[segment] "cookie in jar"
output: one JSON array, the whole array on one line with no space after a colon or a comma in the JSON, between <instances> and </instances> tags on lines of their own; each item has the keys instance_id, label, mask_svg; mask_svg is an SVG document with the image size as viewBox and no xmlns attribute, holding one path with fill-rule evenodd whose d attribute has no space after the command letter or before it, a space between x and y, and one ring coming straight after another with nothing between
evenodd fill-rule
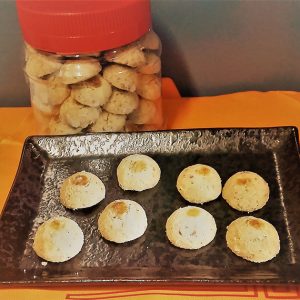
<instances>
[{"instance_id":1,"label":"cookie in jar","mask_svg":"<svg viewBox=\"0 0 300 300\"><path fill-rule=\"evenodd\" d=\"M50 3L17 0L17 9L25 43L25 60L24 71L30 88L31 102L36 118L40 125L38 133L58 135L94 132L117 132L161 129L163 122L161 106L161 42L157 34L152 30L150 0L142 0L93 1L93 6L87 6L85 1L77 1L71 8L67 0L61 0L59 5L54 1Z\"/></svg>"}]
</instances>

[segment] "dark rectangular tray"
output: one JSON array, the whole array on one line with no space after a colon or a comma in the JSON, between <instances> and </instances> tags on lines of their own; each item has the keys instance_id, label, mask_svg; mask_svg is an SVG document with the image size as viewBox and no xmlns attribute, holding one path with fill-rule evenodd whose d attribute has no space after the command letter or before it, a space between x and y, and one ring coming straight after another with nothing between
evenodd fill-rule
<instances>
[{"instance_id":1,"label":"dark rectangular tray","mask_svg":"<svg viewBox=\"0 0 300 300\"><path fill-rule=\"evenodd\" d=\"M164 283L169 284L178 282L197 283L262 283L300 283L300 166L297 128L291 127L243 129L204 129L137 133L101 134L49 137L31 137L26 140L18 172L1 217L0 226L0 282L16 284L111 283ZM251 214L271 222L277 228L281 241L281 250L278 256L269 262L258 264L251 263L236 256L227 248L225 239L226 227L232 220L247 214L232 210L221 197L202 206L215 217L218 228L216 238L207 246L198 250L185 250L176 248L169 243L165 234L165 224L168 217L175 209L188 205L176 190L176 179L182 168L195 163L207 164L218 170L223 182L236 171L247 170L258 172L270 185L270 199L265 207ZM49 218L58 215L64 215L76 221L84 232L85 242L82 250L75 258L63 263L44 263L32 250L33 237L38 225ZM137 240L123 244L116 244L103 240L97 231L97 221L99 214L110 201L121 198L135 200L143 206L147 214L149 225L144 235ZM107 191L105 200L95 207L79 211L72 211L64 208L59 202L59 188L64 178L80 170L90 171L100 177L104 183ZM120 190L116 177L116 167L122 158L133 153L145 153L154 158L160 166L162 171L161 180L155 188L139 193Z\"/></svg>"}]
</instances>

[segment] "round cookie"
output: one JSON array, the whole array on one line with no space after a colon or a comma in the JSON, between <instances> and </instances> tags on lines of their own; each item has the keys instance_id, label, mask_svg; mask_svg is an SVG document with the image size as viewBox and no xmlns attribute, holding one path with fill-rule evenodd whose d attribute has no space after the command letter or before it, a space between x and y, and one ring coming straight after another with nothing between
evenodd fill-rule
<instances>
[{"instance_id":1,"label":"round cookie","mask_svg":"<svg viewBox=\"0 0 300 300\"><path fill-rule=\"evenodd\" d=\"M109 113L105 111L104 111L100 113L99 117L96 121L89 129L90 132L117 132L124 131L124 129L126 121L126 115L120 115Z\"/></svg>"},{"instance_id":2,"label":"round cookie","mask_svg":"<svg viewBox=\"0 0 300 300\"><path fill-rule=\"evenodd\" d=\"M149 100L155 100L161 97L161 81L159 77L154 75L140 74L138 76L138 80L136 90L137 94L142 97Z\"/></svg>"},{"instance_id":3,"label":"round cookie","mask_svg":"<svg viewBox=\"0 0 300 300\"><path fill-rule=\"evenodd\" d=\"M269 187L267 182L259 175L253 172L247 171L243 171L234 174L227 180L223 188L222 196L227 202L231 207L237 210L247 212L252 212L262 208L267 202L269 198Z\"/></svg>"},{"instance_id":4,"label":"round cookie","mask_svg":"<svg viewBox=\"0 0 300 300\"><path fill-rule=\"evenodd\" d=\"M85 128L96 121L99 117L99 113L101 112L101 109L92 107L85 106L81 104L74 100L72 96L67 99L63 103L60 108L60 119L64 122L75 128Z\"/></svg>"},{"instance_id":5,"label":"round cookie","mask_svg":"<svg viewBox=\"0 0 300 300\"><path fill-rule=\"evenodd\" d=\"M275 257L279 253L280 249L280 240L277 232L273 225L266 221L262 219L250 216L246 217L241 217L233 221L227 228L226 239L227 245L234 254L252 262L259 263L268 261Z\"/></svg>"},{"instance_id":6,"label":"round cookie","mask_svg":"<svg viewBox=\"0 0 300 300\"><path fill-rule=\"evenodd\" d=\"M76 256L80 252L84 242L84 236L82 231L76 222L70 219L65 217L59 216L60 217L55 217L48 220L41 225L38 228L34 238L33 248L36 254L40 257L50 262L63 262L68 260Z\"/></svg>"},{"instance_id":7,"label":"round cookie","mask_svg":"<svg viewBox=\"0 0 300 300\"><path fill-rule=\"evenodd\" d=\"M135 70L131 68L128 67L115 64L113 64L106 67L105 68L103 72L103 77L111 84L115 87L120 88L118 89L125 90L130 92L134 92L136 90L137 82L137 74Z\"/></svg>"},{"instance_id":8,"label":"round cookie","mask_svg":"<svg viewBox=\"0 0 300 300\"><path fill-rule=\"evenodd\" d=\"M57 76L61 78L62 83L67 84L72 84L87 80L97 75L101 70L101 66L98 60L97 59L87 58L88 59L72 60L67 60L62 66L59 71Z\"/></svg>"},{"instance_id":9,"label":"round cookie","mask_svg":"<svg viewBox=\"0 0 300 300\"><path fill-rule=\"evenodd\" d=\"M51 74L57 71L61 68L62 64L62 62L55 57L48 55L43 54L37 51L32 51L30 50L26 52L26 54L27 58L25 67L25 71L28 76L35 78L39 78L49 74Z\"/></svg>"},{"instance_id":10,"label":"round cookie","mask_svg":"<svg viewBox=\"0 0 300 300\"><path fill-rule=\"evenodd\" d=\"M160 47L161 43L159 38L155 32L151 30L142 37L139 41L143 49L158 50Z\"/></svg>"},{"instance_id":11,"label":"round cookie","mask_svg":"<svg viewBox=\"0 0 300 300\"><path fill-rule=\"evenodd\" d=\"M128 119L131 123L139 125L153 123L157 114L157 110L156 107L155 102L145 99L141 98L139 101L137 109L136 109L129 115Z\"/></svg>"},{"instance_id":12,"label":"round cookie","mask_svg":"<svg viewBox=\"0 0 300 300\"><path fill-rule=\"evenodd\" d=\"M108 100L112 93L112 89L110 85L102 76L98 75L88 80L81 82L77 84L72 85L72 95L75 100L80 103L87 106L94 107L98 107L104 105Z\"/></svg>"},{"instance_id":13,"label":"round cookie","mask_svg":"<svg viewBox=\"0 0 300 300\"><path fill-rule=\"evenodd\" d=\"M155 186L156 186L160 179L161 171L157 163L150 157L146 155L140 154L134 154L126 157L121 161L117 168L117 176L120 187L124 190L141 191L153 188Z\"/></svg>"},{"instance_id":14,"label":"round cookie","mask_svg":"<svg viewBox=\"0 0 300 300\"><path fill-rule=\"evenodd\" d=\"M145 54L146 61L145 64L137 68L137 71L143 74L155 74L160 72L161 70L161 62L160 57L155 54L151 52Z\"/></svg>"},{"instance_id":15,"label":"round cookie","mask_svg":"<svg viewBox=\"0 0 300 300\"><path fill-rule=\"evenodd\" d=\"M211 242L214 238L216 234L217 229L215 221L213 217L210 213L203 209L198 207L192 206L187 206L187 207L176 209L167 220L166 225L166 234L169 240L174 246L185 249L198 249L205 246Z\"/></svg>"},{"instance_id":16,"label":"round cookie","mask_svg":"<svg viewBox=\"0 0 300 300\"><path fill-rule=\"evenodd\" d=\"M59 112L59 106L54 106L50 104L48 104L41 102L37 102L38 98L34 97L36 96L31 96L31 104L32 108L42 115L43 115L47 118L50 118L55 115ZM42 118L37 118L37 120L42 120Z\"/></svg>"},{"instance_id":17,"label":"round cookie","mask_svg":"<svg viewBox=\"0 0 300 300\"><path fill-rule=\"evenodd\" d=\"M103 107L105 110L111 113L116 114L129 114L133 111L138 107L139 99L136 93L133 93L120 90L114 88L111 96L109 100Z\"/></svg>"},{"instance_id":18,"label":"round cookie","mask_svg":"<svg viewBox=\"0 0 300 300\"><path fill-rule=\"evenodd\" d=\"M122 200L116 200L107 205L100 215L98 221L98 228L103 238L110 241L117 243L122 243L126 242L131 241L138 238L143 235L147 227L147 217L145 212L142 206L134 201L120 199Z\"/></svg>"},{"instance_id":19,"label":"round cookie","mask_svg":"<svg viewBox=\"0 0 300 300\"><path fill-rule=\"evenodd\" d=\"M49 76L46 80L38 79L34 79L29 77L28 79L30 84L31 100L34 103L38 106L45 106L51 109L54 106L62 104L64 100L68 98L70 94L70 90L67 85L62 84L55 76ZM42 111L47 112L43 108Z\"/></svg>"},{"instance_id":20,"label":"round cookie","mask_svg":"<svg viewBox=\"0 0 300 300\"><path fill-rule=\"evenodd\" d=\"M60 120L59 119L59 118L54 117L50 120L49 125L49 133L53 135L63 135L76 134L80 133L82 129L80 128L74 128L65 123Z\"/></svg>"},{"instance_id":21,"label":"round cookie","mask_svg":"<svg viewBox=\"0 0 300 300\"><path fill-rule=\"evenodd\" d=\"M141 49L138 44L134 43L127 46L112 50L106 52L104 56L105 60L107 61L129 66L134 68L145 64L146 60L144 53Z\"/></svg>"},{"instance_id":22,"label":"round cookie","mask_svg":"<svg viewBox=\"0 0 300 300\"><path fill-rule=\"evenodd\" d=\"M53 105L61 105L70 95L71 91L69 87L61 82L59 78L53 75L51 75L46 79L47 90L43 91L44 93L48 95L49 102Z\"/></svg>"},{"instance_id":23,"label":"round cookie","mask_svg":"<svg viewBox=\"0 0 300 300\"><path fill-rule=\"evenodd\" d=\"M78 209L87 208L95 205L105 198L105 187L102 181L95 175L88 172L82 171L74 174L64 180L60 189L60 202L66 207L72 209Z\"/></svg>"},{"instance_id":24,"label":"round cookie","mask_svg":"<svg viewBox=\"0 0 300 300\"><path fill-rule=\"evenodd\" d=\"M221 183L221 179L219 175L215 169L207 165L201 164L197 164L188 167L183 170L179 175L177 179L177 188L182 197L186 200L192 203L198 203L202 204L216 199L221 193L222 187Z\"/></svg>"}]
</instances>

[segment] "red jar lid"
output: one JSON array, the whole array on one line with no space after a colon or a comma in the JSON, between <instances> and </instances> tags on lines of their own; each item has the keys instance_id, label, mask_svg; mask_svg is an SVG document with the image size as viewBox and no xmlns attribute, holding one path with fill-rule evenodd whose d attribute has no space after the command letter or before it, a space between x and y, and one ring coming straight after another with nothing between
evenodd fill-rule
<instances>
[{"instance_id":1,"label":"red jar lid","mask_svg":"<svg viewBox=\"0 0 300 300\"><path fill-rule=\"evenodd\" d=\"M84 53L89 53L118 47L129 43L139 38L148 31L151 25L150 0L16 0L17 8L21 27L25 41L33 47L37 49L52 52L69 54Z\"/></svg>"}]
</instances>

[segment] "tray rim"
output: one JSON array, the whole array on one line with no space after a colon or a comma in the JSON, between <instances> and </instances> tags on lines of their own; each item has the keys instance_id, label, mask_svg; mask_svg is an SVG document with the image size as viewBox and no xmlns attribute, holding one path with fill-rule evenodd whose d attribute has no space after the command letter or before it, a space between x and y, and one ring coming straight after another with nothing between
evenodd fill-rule
<instances>
[{"instance_id":1,"label":"tray rim","mask_svg":"<svg viewBox=\"0 0 300 300\"><path fill-rule=\"evenodd\" d=\"M87 286L112 285L116 284L123 285L130 285L134 284L145 285L156 285L171 286L179 284L202 285L216 284L223 285L284 285L288 284L295 285L300 284L300 278L296 280L260 279L229 279L221 280L223 279L187 278L168 279L154 278L147 279L139 278L132 279L128 278L88 279L65 279L61 280L52 278L51 280L44 279L40 281L38 280L0 280L0 286L5 287L6 285L18 287L26 286L49 287L59 284L61 286L70 286L83 285ZM7 205L21 170L22 163L27 149L26 148L31 140L45 138L57 139L69 137L73 138L91 136L108 136L114 134L142 134L143 132L136 131L132 132L107 132L80 134L52 136L53 135L32 135L27 137L24 141L16 173L0 214L0 220L7 209ZM145 131L145 133L157 133L166 132L166 133L199 131L244 130L255 130L290 129L295 140L295 144L298 154L298 158L300 162L300 152L299 129L295 126L282 126L260 127L250 127L221 127L199 128L170 129L166 130L150 131ZM7 268L0 268L0 269L4 270Z\"/></svg>"},{"instance_id":2,"label":"tray rim","mask_svg":"<svg viewBox=\"0 0 300 300\"><path fill-rule=\"evenodd\" d=\"M29 141L36 138L51 138L57 139L65 137L81 137L99 135L123 134L130 134L134 133L136 134L144 132L134 131L132 132L110 132L88 133L84 134L64 135L31 135L26 138L23 143L22 149L17 169L12 183L6 198L2 209L0 212L0 220L6 208L8 199L9 199L16 182L16 180L20 172L21 164L23 160L25 153L25 148ZM174 129L163 130L151 131L143 131L147 133L171 132L177 132L207 130L253 130L257 129L261 130L276 129L291 129L295 134L295 141L296 147L298 151L299 158L300 160L300 136L299 129L295 126L273 126L269 127L222 127L200 128Z\"/></svg>"}]
</instances>

